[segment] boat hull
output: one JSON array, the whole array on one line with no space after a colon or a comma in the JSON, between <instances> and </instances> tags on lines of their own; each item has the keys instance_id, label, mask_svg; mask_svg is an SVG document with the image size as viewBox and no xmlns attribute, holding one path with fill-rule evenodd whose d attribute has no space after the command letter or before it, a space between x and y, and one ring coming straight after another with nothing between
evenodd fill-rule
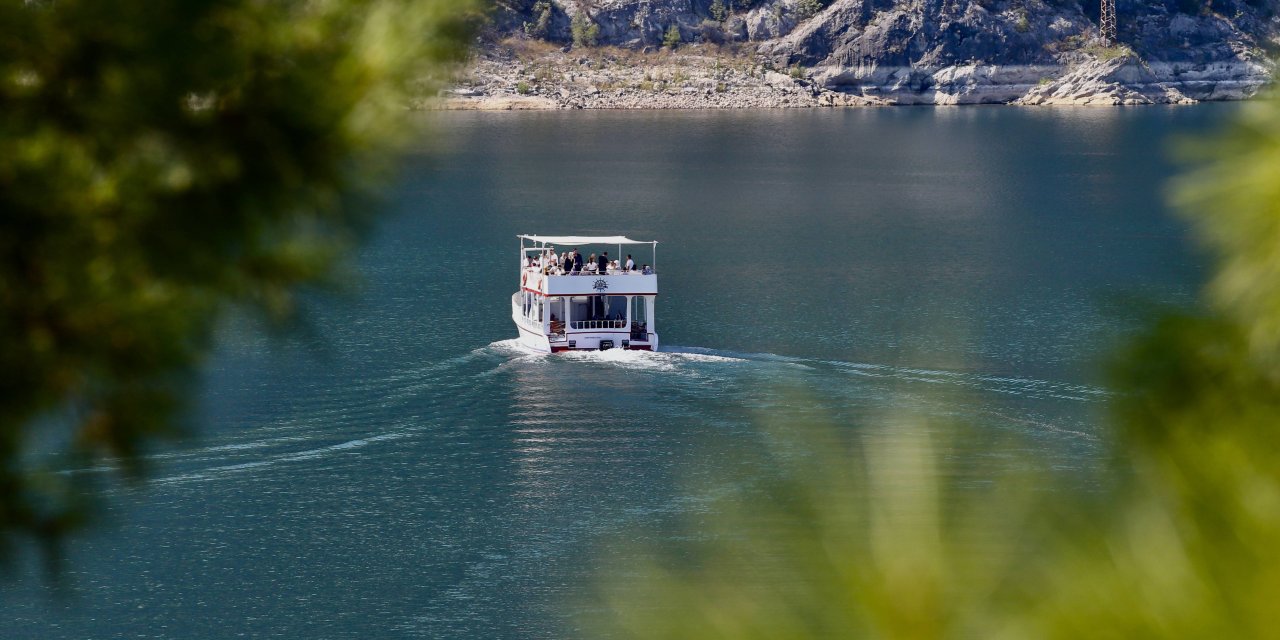
<instances>
[{"instance_id":1,"label":"boat hull","mask_svg":"<svg viewBox=\"0 0 1280 640\"><path fill-rule=\"evenodd\" d=\"M632 345L629 331L593 331L568 333L565 340L551 341L550 336L529 329L516 320L520 344L528 349L545 353L557 353L567 351L597 351L611 343L610 348L633 350L656 351L658 347L658 339L656 334L649 334L650 341ZM623 344L624 339L628 343L624 348Z\"/></svg>"}]
</instances>

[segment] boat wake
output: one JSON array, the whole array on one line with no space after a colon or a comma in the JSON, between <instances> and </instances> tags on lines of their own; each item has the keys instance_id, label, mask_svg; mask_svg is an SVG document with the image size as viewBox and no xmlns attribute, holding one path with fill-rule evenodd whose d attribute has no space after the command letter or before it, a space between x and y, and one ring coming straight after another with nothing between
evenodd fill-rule
<instances>
[{"instance_id":1,"label":"boat wake","mask_svg":"<svg viewBox=\"0 0 1280 640\"><path fill-rule=\"evenodd\" d=\"M192 483L277 469L347 455L392 455L404 440L441 437L476 422L487 428L505 429L547 416L565 416L565 398L581 396L582 384L589 381L597 390L588 404L627 403L629 411L661 420L663 415L693 415L703 424L721 423L726 406L766 411L795 408L796 390L823 398L830 411L910 404L928 412L953 412L941 391L957 390L977 398L963 409L978 420L1027 432L1095 440L1079 406L1104 401L1110 392L1086 385L988 374L675 346L657 352L620 350L567 352L554 355L532 351L515 339L498 341L457 356L341 386L317 386L288 399L273 416L249 416L243 428L225 424L208 436L204 445L152 455L164 472L153 481L161 485ZM109 471L106 466L69 473Z\"/></svg>"},{"instance_id":2,"label":"boat wake","mask_svg":"<svg viewBox=\"0 0 1280 640\"><path fill-rule=\"evenodd\" d=\"M796 357L767 353L755 353L682 346L665 347L658 352L613 349L604 351L573 351L552 355L527 349L516 339L495 342L470 352L477 357L485 354L509 358L487 373L490 374L529 363L566 362L595 365L607 365L625 369L664 371L680 371L703 365L723 365L734 366L757 365L801 371L816 371L838 374L845 377L964 388L976 391L1043 399L1052 399L1091 403L1105 401L1112 394L1104 389L1088 385L1011 376L854 362Z\"/></svg>"}]
</instances>

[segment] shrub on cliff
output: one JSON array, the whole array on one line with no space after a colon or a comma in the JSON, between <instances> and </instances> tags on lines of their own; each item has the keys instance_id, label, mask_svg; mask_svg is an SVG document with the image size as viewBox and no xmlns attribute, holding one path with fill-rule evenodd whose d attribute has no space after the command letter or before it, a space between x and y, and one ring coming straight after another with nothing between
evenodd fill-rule
<instances>
[{"instance_id":1,"label":"shrub on cliff","mask_svg":"<svg viewBox=\"0 0 1280 640\"><path fill-rule=\"evenodd\" d=\"M571 26L571 30L574 47L593 47L598 44L600 29L599 25L590 19L585 12L579 12L573 19Z\"/></svg>"},{"instance_id":2,"label":"shrub on cliff","mask_svg":"<svg viewBox=\"0 0 1280 640\"><path fill-rule=\"evenodd\" d=\"M553 8L549 0L539 0L534 6L535 21L531 22L524 22L523 28L526 35L533 38L544 39L549 35L550 25L553 15Z\"/></svg>"},{"instance_id":3,"label":"shrub on cliff","mask_svg":"<svg viewBox=\"0 0 1280 640\"><path fill-rule=\"evenodd\" d=\"M798 0L795 6L796 18L801 21L807 20L822 11L825 7L824 3L820 0Z\"/></svg>"},{"instance_id":4,"label":"shrub on cliff","mask_svg":"<svg viewBox=\"0 0 1280 640\"><path fill-rule=\"evenodd\" d=\"M679 46L681 42L681 35L678 26L673 24L667 30L663 38L663 46L673 50Z\"/></svg>"},{"instance_id":5,"label":"shrub on cliff","mask_svg":"<svg viewBox=\"0 0 1280 640\"><path fill-rule=\"evenodd\" d=\"M729 13L727 8L723 0L714 0L709 9L709 12L713 20L719 22L723 22L728 17Z\"/></svg>"}]
</instances>

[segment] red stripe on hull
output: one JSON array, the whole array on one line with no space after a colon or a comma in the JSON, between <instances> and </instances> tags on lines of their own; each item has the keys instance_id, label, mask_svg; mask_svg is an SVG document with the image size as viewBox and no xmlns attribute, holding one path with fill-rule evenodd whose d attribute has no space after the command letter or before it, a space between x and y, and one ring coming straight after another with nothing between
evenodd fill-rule
<instances>
[{"instance_id":1,"label":"red stripe on hull","mask_svg":"<svg viewBox=\"0 0 1280 640\"><path fill-rule=\"evenodd\" d=\"M557 353L565 351L590 351L594 352L600 350L597 348L588 348L584 347L580 348L576 347L572 348L568 347L556 347L551 347L552 353ZM614 347L623 350L653 351L651 346L629 346L624 348L620 347Z\"/></svg>"}]
</instances>

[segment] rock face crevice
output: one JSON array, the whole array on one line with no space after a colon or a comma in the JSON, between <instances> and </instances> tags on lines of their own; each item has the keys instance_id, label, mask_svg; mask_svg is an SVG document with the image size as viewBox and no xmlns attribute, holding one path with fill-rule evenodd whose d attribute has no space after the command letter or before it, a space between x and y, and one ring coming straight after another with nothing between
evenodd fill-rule
<instances>
[{"instance_id":1,"label":"rock face crevice","mask_svg":"<svg viewBox=\"0 0 1280 640\"><path fill-rule=\"evenodd\" d=\"M1076 0L509 0L495 13L487 50L479 58L492 62L510 37L529 38L530 27L545 17L531 39L551 42L542 66L574 72L566 62L585 51L573 46L573 22L586 20L598 28L597 44L652 54L669 34L678 33L681 47L703 48L728 44L735 53L792 77L785 93L809 96L786 105L1015 103L1020 104L1145 104L1240 99L1253 95L1268 81L1274 65L1267 52L1280 51L1280 0L1120 0L1117 4L1119 45L1106 48L1097 42L1096 3ZM542 95L557 107L590 106L603 85L610 90L652 84L621 73L619 81L586 87L542 74L522 95L555 86L555 95ZM469 91L498 92L529 84L519 70L490 65L485 69L500 82L473 83ZM645 90L620 102L640 106L680 106L683 101ZM698 58L719 62L719 54L686 55L696 70L687 75L715 79L715 69L696 71ZM704 93L705 86L671 86L665 89L687 95ZM780 82L758 82L760 91L781 90ZM714 82L715 93L726 94L724 82ZM734 97L719 95L713 107Z\"/></svg>"}]
</instances>

